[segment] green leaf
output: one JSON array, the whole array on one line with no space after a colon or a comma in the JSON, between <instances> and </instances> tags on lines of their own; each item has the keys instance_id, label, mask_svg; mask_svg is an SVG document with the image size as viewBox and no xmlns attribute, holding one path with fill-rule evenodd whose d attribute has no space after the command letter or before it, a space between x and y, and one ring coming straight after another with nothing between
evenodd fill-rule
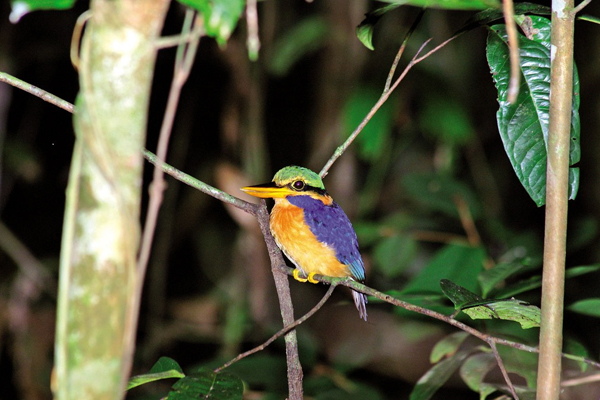
<instances>
[{"instance_id":1,"label":"green leaf","mask_svg":"<svg viewBox=\"0 0 600 400\"><path fill-rule=\"evenodd\" d=\"M418 381L410 395L409 400L428 400L434 395L436 391L440 389L459 367L462 362L470 353L470 351L462 351L457 353L453 356L442 361L436 364L423 375Z\"/></svg>"},{"instance_id":2,"label":"green leaf","mask_svg":"<svg viewBox=\"0 0 600 400\"><path fill-rule=\"evenodd\" d=\"M497 118L500 134L506 152L518 178L534 202L539 206L545 204L546 164L549 115L550 73L550 21L542 17L530 16L535 33L533 41L519 34L519 43L520 65L522 77L517 101L513 104L508 103L507 96L510 73L509 53L505 25L496 25L492 27L488 36L487 57L491 72L498 91L499 107ZM580 129L579 112L579 78L575 67L573 78L573 95L570 161L571 166L578 162L580 158L579 133ZM579 173L573 168L569 175L570 200L576 195L579 182Z\"/></svg>"},{"instance_id":3,"label":"green leaf","mask_svg":"<svg viewBox=\"0 0 600 400\"><path fill-rule=\"evenodd\" d=\"M57 9L59 10L71 8L74 4L76 0L13 0L11 3L12 9L9 18L10 22L17 23L27 13L38 10L44 10Z\"/></svg>"},{"instance_id":4,"label":"green leaf","mask_svg":"<svg viewBox=\"0 0 600 400\"><path fill-rule=\"evenodd\" d=\"M162 357L154 364L149 373L131 377L128 382L127 389L128 390L147 383L163 379L178 378L182 378L186 376L177 362L170 358L166 357Z\"/></svg>"},{"instance_id":5,"label":"green leaf","mask_svg":"<svg viewBox=\"0 0 600 400\"><path fill-rule=\"evenodd\" d=\"M474 9L501 8L501 2L494 0L385 0L385 2L400 5L407 5L430 8L450 9L459 10L472 10Z\"/></svg>"},{"instance_id":6,"label":"green leaf","mask_svg":"<svg viewBox=\"0 0 600 400\"><path fill-rule=\"evenodd\" d=\"M173 386L167 397L168 400L189 400L203 398L215 400L242 400L243 390L243 384L241 380L232 374L226 372L216 373L206 368L202 368L197 372L190 374L176 382Z\"/></svg>"},{"instance_id":7,"label":"green leaf","mask_svg":"<svg viewBox=\"0 0 600 400\"><path fill-rule=\"evenodd\" d=\"M485 299L491 291L499 284L512 275L517 273L522 270L525 266L522 260L518 260L510 263L500 263L488 270L483 271L477 278L482 290L482 295Z\"/></svg>"},{"instance_id":8,"label":"green leaf","mask_svg":"<svg viewBox=\"0 0 600 400\"><path fill-rule=\"evenodd\" d=\"M453 282L447 279L442 279L440 282L440 286L444 294L452 301L455 306L455 310L460 310L466 307L471 307L482 304L487 304L485 300L478 296L478 295L459 285L454 284Z\"/></svg>"},{"instance_id":9,"label":"green leaf","mask_svg":"<svg viewBox=\"0 0 600 400\"><path fill-rule=\"evenodd\" d=\"M370 161L374 161L379 159L383 151L389 137L392 131L393 119L393 113L396 108L397 102L396 98L391 98L385 102L364 128L356 140L358 154L363 160ZM344 127L343 132L349 132L355 129L369 112L373 106L379 99L381 95L380 91L369 86L360 86L355 89L346 102L343 113L344 117Z\"/></svg>"},{"instance_id":10,"label":"green leaf","mask_svg":"<svg viewBox=\"0 0 600 400\"><path fill-rule=\"evenodd\" d=\"M417 250L417 243L412 237L404 235L395 235L382 240L375 246L374 255L378 270L382 272L387 278L393 278L398 276L403 273L410 264Z\"/></svg>"},{"instance_id":11,"label":"green leaf","mask_svg":"<svg viewBox=\"0 0 600 400\"><path fill-rule=\"evenodd\" d=\"M436 363L445 357L450 356L456 353L462 344L469 336L468 332L460 331L454 333L447 336L435 344L430 356L430 363Z\"/></svg>"},{"instance_id":12,"label":"green leaf","mask_svg":"<svg viewBox=\"0 0 600 400\"><path fill-rule=\"evenodd\" d=\"M181 3L194 9L200 13L204 21L204 26L207 35L216 39L220 46L224 46L235 29L239 20L245 5L245 0L177 0Z\"/></svg>"},{"instance_id":13,"label":"green leaf","mask_svg":"<svg viewBox=\"0 0 600 400\"><path fill-rule=\"evenodd\" d=\"M489 353L477 353L477 354L470 356L462 365L460 369L460 376L470 389L476 392L479 392L482 397L486 396L496 390L492 388L484 388L482 384L485 377L490 371L496 367L497 363L493 354Z\"/></svg>"},{"instance_id":14,"label":"green leaf","mask_svg":"<svg viewBox=\"0 0 600 400\"><path fill-rule=\"evenodd\" d=\"M178 363L174 360L168 357L162 357L158 358L160 359L153 365L149 373L158 373L171 371L175 371L183 374L183 371Z\"/></svg>"},{"instance_id":15,"label":"green leaf","mask_svg":"<svg viewBox=\"0 0 600 400\"><path fill-rule=\"evenodd\" d=\"M374 28L377 23L384 14L392 10L401 6L401 4L392 4L387 6L379 8L366 14L365 15L365 19L357 26L356 31L357 38L359 39L364 46L371 50L374 50L374 47L372 43L372 39Z\"/></svg>"},{"instance_id":16,"label":"green leaf","mask_svg":"<svg viewBox=\"0 0 600 400\"><path fill-rule=\"evenodd\" d=\"M590 298L581 300L574 303L567 307L571 311L590 316L600 318L600 298Z\"/></svg>"},{"instance_id":17,"label":"green leaf","mask_svg":"<svg viewBox=\"0 0 600 400\"><path fill-rule=\"evenodd\" d=\"M279 38L275 43L271 58L269 61L269 71L276 76L285 76L289 71L300 59L324 46L326 40L330 31L327 21L320 17L311 17L303 20L292 27L287 29L286 33Z\"/></svg>"},{"instance_id":18,"label":"green leaf","mask_svg":"<svg viewBox=\"0 0 600 400\"><path fill-rule=\"evenodd\" d=\"M497 319L514 321L520 323L522 328L526 329L539 326L541 310L538 307L516 299L486 301L474 293L446 279L441 279L440 284L443 291L454 304L456 309L462 311L473 319Z\"/></svg>"},{"instance_id":19,"label":"green leaf","mask_svg":"<svg viewBox=\"0 0 600 400\"><path fill-rule=\"evenodd\" d=\"M503 320L514 321L519 323L523 329L528 329L540 326L541 314L541 310L536 306L520 300L514 299L508 300L500 300L487 303L483 306L478 306L470 308L465 308L461 310L473 319L492 319L497 318Z\"/></svg>"},{"instance_id":20,"label":"green leaf","mask_svg":"<svg viewBox=\"0 0 600 400\"><path fill-rule=\"evenodd\" d=\"M577 340L572 337L566 336L564 342L564 352L568 354L576 356L581 358L581 359L585 358L589 358L590 355L587 349L581 342ZM580 360L576 360L580 367L581 372L586 372L589 365L587 363Z\"/></svg>"},{"instance_id":21,"label":"green leaf","mask_svg":"<svg viewBox=\"0 0 600 400\"><path fill-rule=\"evenodd\" d=\"M600 24L600 18L594 16L588 15L580 15L576 18L579 20L581 20L594 23L596 24Z\"/></svg>"}]
</instances>

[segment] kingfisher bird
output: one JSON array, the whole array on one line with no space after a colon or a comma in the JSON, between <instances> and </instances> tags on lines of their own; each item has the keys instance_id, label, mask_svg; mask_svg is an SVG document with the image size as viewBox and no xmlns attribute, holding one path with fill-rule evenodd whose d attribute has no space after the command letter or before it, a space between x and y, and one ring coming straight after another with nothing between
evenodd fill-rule
<instances>
[{"instance_id":1,"label":"kingfisher bird","mask_svg":"<svg viewBox=\"0 0 600 400\"><path fill-rule=\"evenodd\" d=\"M295 266L292 277L301 282L319 283L313 278L316 274L333 277L348 277L362 283L365 279L365 269L359 250L357 236L349 219L341 208L326 191L320 176L307 168L296 166L288 166L278 171L270 183L244 187L240 189L253 196L261 198L274 198L275 204L270 215L270 230L278 246ZM352 291L354 302L361 318L367 320L366 295L356 291Z\"/></svg>"}]
</instances>

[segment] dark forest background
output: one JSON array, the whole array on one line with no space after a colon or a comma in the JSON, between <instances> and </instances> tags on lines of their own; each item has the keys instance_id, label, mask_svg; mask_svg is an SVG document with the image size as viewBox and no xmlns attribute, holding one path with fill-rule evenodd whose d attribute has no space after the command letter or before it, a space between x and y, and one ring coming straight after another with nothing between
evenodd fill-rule
<instances>
[{"instance_id":1,"label":"dark forest background","mask_svg":"<svg viewBox=\"0 0 600 400\"><path fill-rule=\"evenodd\" d=\"M504 151L496 126L497 94L485 58L486 29L481 28L465 34L413 69L349 151L335 164L324 181L329 192L345 210L356 227L367 269L367 284L382 291L401 290L450 242L465 243L467 237L450 193L461 193L466 199L488 258L497 261L509 254L527 255L538 269L542 250L544 208L537 208L517 180ZM269 1L259 2L261 52L258 62L248 61L244 20L224 48L209 38L202 39L191 77L183 90L167 161L185 172L241 198L240 186L266 182L283 166L297 164L319 171L377 100L403 36L420 10L405 6L386 15L376 27L372 52L357 40L354 29L378 3L362 0ZM186 368L199 365L214 366L265 340L282 326L266 251L255 220L169 177L144 293L134 373L146 372L160 356L170 356ZM74 139L71 114L3 83L0 87L0 356L0 399L48 399L52 363L57 275L66 187ZM347 290L339 290L317 315L298 329L307 395L317 398L350 398L348 393L362 393L359 398L404 399L428 367L431 347L454 329L374 302L368 305L369 323L359 320ZM600 135L600 30L596 24L576 22L575 53L581 84L581 183L577 199L570 202L567 267L600 262ZM9 22L10 4L0 4L0 69L73 103L78 90L77 75L69 60L71 36L77 17L87 9L88 3L80 0L72 10L33 12L14 25ZM286 386L283 340L230 369L248 382L248 398L285 398ZM451 36L473 13L428 10L410 42L400 70L424 40L432 37L434 46ZM172 75L175 49L165 49L158 53L146 148L154 150ZM599 319L567 312L564 333L588 349L590 358L597 359L600 351ZM568 280L565 303L600 295L599 273ZM324 286L291 282L297 317L309 310L325 292ZM437 399L480 398L456 378ZM184 9L173 2L164 29L164 35L179 33ZM128 398L160 398L169 384L155 384L132 391ZM582 386L576 398L598 398L600 384ZM48 273L52 282L41 289L32 282ZM521 297L539 306L539 289ZM600 16L600 5L592 2L585 13ZM537 328L528 333L531 344L537 340Z\"/></svg>"}]
</instances>

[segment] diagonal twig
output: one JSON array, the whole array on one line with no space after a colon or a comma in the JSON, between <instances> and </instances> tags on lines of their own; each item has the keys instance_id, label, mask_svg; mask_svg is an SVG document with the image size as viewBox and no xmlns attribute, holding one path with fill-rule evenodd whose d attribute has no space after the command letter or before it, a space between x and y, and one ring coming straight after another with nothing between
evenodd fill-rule
<instances>
[{"instance_id":1,"label":"diagonal twig","mask_svg":"<svg viewBox=\"0 0 600 400\"><path fill-rule=\"evenodd\" d=\"M331 296L337 284L332 284L323 297L310 311L300 318L296 320L291 324L285 326L266 341L260 345L252 349L240 354L220 367L214 370L215 374L228 367L238 361L246 357L264 349L277 339L304 322L318 311L326 302Z\"/></svg>"}]
</instances>

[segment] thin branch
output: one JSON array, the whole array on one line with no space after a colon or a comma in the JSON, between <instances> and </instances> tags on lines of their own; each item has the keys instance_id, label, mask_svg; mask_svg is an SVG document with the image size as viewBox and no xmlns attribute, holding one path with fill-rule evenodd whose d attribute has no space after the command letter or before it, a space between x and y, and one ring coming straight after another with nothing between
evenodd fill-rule
<instances>
[{"instance_id":1,"label":"thin branch","mask_svg":"<svg viewBox=\"0 0 600 400\"><path fill-rule=\"evenodd\" d=\"M138 282L142 282L150 254L159 211L166 185L164 179L164 172L161 165L166 158L169 142L182 88L188 77L196 52L200 38L199 35L189 43L189 48L186 42L180 43L177 50L174 75L159 136L157 149L156 166L153 172L153 179L150 185L149 194L149 201L137 265L139 275ZM182 31L185 35L191 31L194 18L194 11L187 9Z\"/></svg>"},{"instance_id":2,"label":"thin branch","mask_svg":"<svg viewBox=\"0 0 600 400\"><path fill-rule=\"evenodd\" d=\"M576 386L584 384L596 382L600 381L600 373L596 373L594 374L585 376L566 380L561 381L561 387L565 387Z\"/></svg>"},{"instance_id":3,"label":"thin branch","mask_svg":"<svg viewBox=\"0 0 600 400\"><path fill-rule=\"evenodd\" d=\"M203 182L179 170L163 161L162 166L163 171L178 180L208 195L242 210L252 215L257 215L258 205L250 203L231 195ZM148 161L154 165L158 165L157 156L151 152L144 149L143 154Z\"/></svg>"},{"instance_id":4,"label":"thin branch","mask_svg":"<svg viewBox=\"0 0 600 400\"><path fill-rule=\"evenodd\" d=\"M514 400L520 400L517 394L503 362L497 349L496 343L491 339L488 344L491 348L494 356L502 374L508 386L510 391L513 396Z\"/></svg>"},{"instance_id":5,"label":"thin branch","mask_svg":"<svg viewBox=\"0 0 600 400\"><path fill-rule=\"evenodd\" d=\"M425 11L424 7L417 16L405 36L388 74L384 89L384 93L388 92L394 75L398 64L404 51L408 41L412 35L412 34L420 22Z\"/></svg>"},{"instance_id":6,"label":"thin branch","mask_svg":"<svg viewBox=\"0 0 600 400\"><path fill-rule=\"evenodd\" d=\"M571 10L571 14L574 15L575 15L581 11L584 8L591 3L592 0L585 0Z\"/></svg>"},{"instance_id":7,"label":"thin branch","mask_svg":"<svg viewBox=\"0 0 600 400\"><path fill-rule=\"evenodd\" d=\"M178 35L163 37L159 38L155 43L155 47L158 49L162 49L179 46L183 43L188 43L193 41L197 39L199 35L197 31L191 31L193 32L182 33Z\"/></svg>"},{"instance_id":8,"label":"thin branch","mask_svg":"<svg viewBox=\"0 0 600 400\"><path fill-rule=\"evenodd\" d=\"M332 284L323 297L310 311L300 318L296 320L291 324L286 326L272 336L262 344L250 350L240 354L222 366L213 371L217 373L233 364L234 363L246 357L264 349L277 339L304 322L318 311L326 302L331 296L337 284Z\"/></svg>"},{"instance_id":9,"label":"thin branch","mask_svg":"<svg viewBox=\"0 0 600 400\"><path fill-rule=\"evenodd\" d=\"M432 40L430 39L426 40L421 46L415 55L388 91L384 91L380 98L361 122L344 143L336 149L334 153L322 169L319 174L321 178L325 177L333 164L346 150L360 133L373 116L385 102L410 70L414 66L442 48L452 40L460 35L455 35L433 49L423 56L419 57L419 55L427 44Z\"/></svg>"},{"instance_id":10,"label":"thin branch","mask_svg":"<svg viewBox=\"0 0 600 400\"><path fill-rule=\"evenodd\" d=\"M504 0L504 5L503 10L508 39L511 71L508 90L507 99L509 103L514 104L518 98L521 71L520 73L520 61L519 48L516 24L514 17L514 11L513 0Z\"/></svg>"},{"instance_id":11,"label":"thin branch","mask_svg":"<svg viewBox=\"0 0 600 400\"><path fill-rule=\"evenodd\" d=\"M395 298L363 284L347 278L337 278L319 275L314 275L314 279L325 284L332 284L345 286L393 305L439 320L462 330L487 343L492 341L496 344L504 345L516 349L533 353L539 353L539 348L492 336L482 332L450 317L440 313L423 307L417 306ZM586 363L600 369L600 362L577 356L566 353L562 353L563 357L569 359ZM282 264L279 268L282 272L293 277L293 269Z\"/></svg>"},{"instance_id":12,"label":"thin branch","mask_svg":"<svg viewBox=\"0 0 600 400\"><path fill-rule=\"evenodd\" d=\"M171 166L163 161L162 166L163 171L178 180L194 188L219 200L232 205L252 215L256 215L258 206L228 194L189 175ZM71 113L74 113L74 105L56 96L23 81L6 73L0 72L0 80L36 96L50 103ZM151 152L144 149L142 152L144 157L151 163L155 165L158 163L157 156Z\"/></svg>"},{"instance_id":13,"label":"thin branch","mask_svg":"<svg viewBox=\"0 0 600 400\"><path fill-rule=\"evenodd\" d=\"M9 84L15 87L25 91L41 99L54 105L71 113L73 113L74 108L73 104L61 99L57 96L53 95L48 92L33 85L23 81L15 77L3 72L0 72L0 82L4 82Z\"/></svg>"}]
</instances>

